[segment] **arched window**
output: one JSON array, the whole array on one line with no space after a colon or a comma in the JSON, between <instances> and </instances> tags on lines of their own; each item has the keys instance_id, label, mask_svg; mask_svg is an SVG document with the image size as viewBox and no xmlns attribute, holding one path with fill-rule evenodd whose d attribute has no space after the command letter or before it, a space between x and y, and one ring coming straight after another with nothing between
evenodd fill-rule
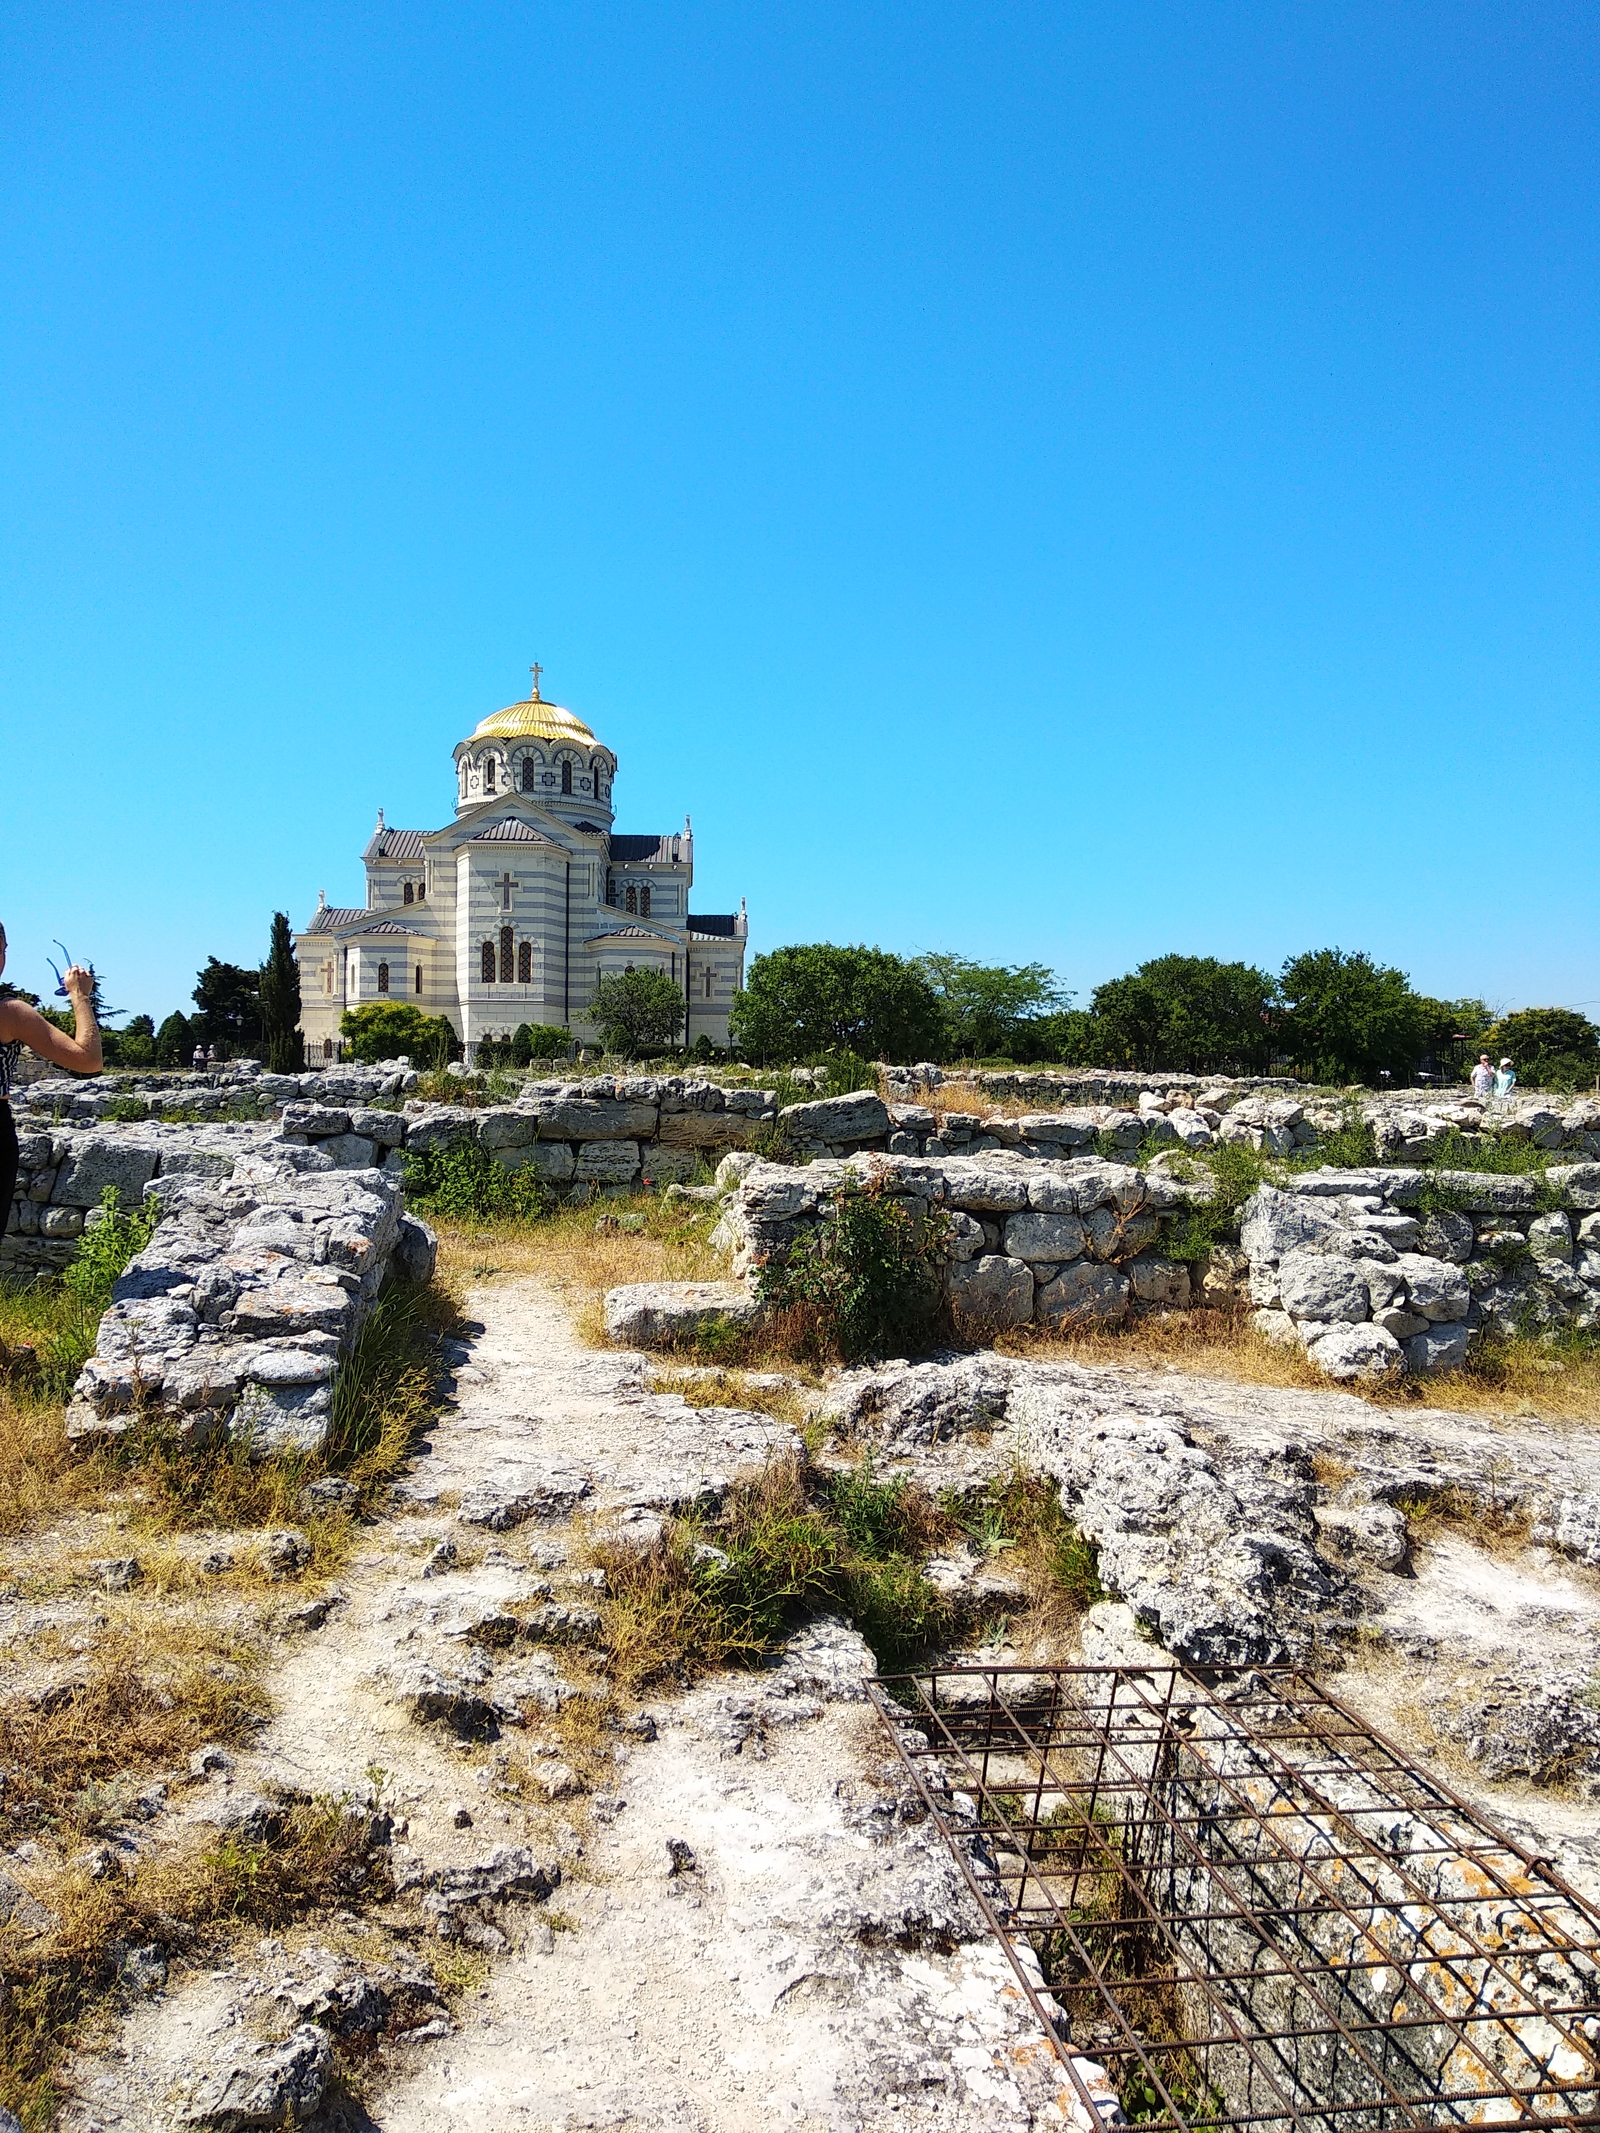
<instances>
[{"instance_id":1,"label":"arched window","mask_svg":"<svg viewBox=\"0 0 1600 2133\"><path fill-rule=\"evenodd\" d=\"M597 803L603 800L604 796L603 783L603 764L596 760L593 766L593 794Z\"/></svg>"},{"instance_id":2,"label":"arched window","mask_svg":"<svg viewBox=\"0 0 1600 2133\"><path fill-rule=\"evenodd\" d=\"M650 916L651 900L651 888L646 884L640 889L639 902L640 915L646 917Z\"/></svg>"},{"instance_id":3,"label":"arched window","mask_svg":"<svg viewBox=\"0 0 1600 2133\"><path fill-rule=\"evenodd\" d=\"M513 983L513 929L509 926L502 926L499 935L499 949L500 981L504 983Z\"/></svg>"},{"instance_id":4,"label":"arched window","mask_svg":"<svg viewBox=\"0 0 1600 2133\"><path fill-rule=\"evenodd\" d=\"M408 880L403 885L403 904L408 905L412 904L414 900L414 887L412 882Z\"/></svg>"},{"instance_id":5,"label":"arched window","mask_svg":"<svg viewBox=\"0 0 1600 2133\"><path fill-rule=\"evenodd\" d=\"M536 767L534 758L526 753L521 760L520 773L520 790L525 793L533 793L536 788Z\"/></svg>"},{"instance_id":6,"label":"arched window","mask_svg":"<svg viewBox=\"0 0 1600 2133\"><path fill-rule=\"evenodd\" d=\"M625 892L625 907L628 912L637 914L638 908L638 891L633 885L629 885Z\"/></svg>"},{"instance_id":7,"label":"arched window","mask_svg":"<svg viewBox=\"0 0 1600 2133\"><path fill-rule=\"evenodd\" d=\"M332 1059L334 1051L334 1044L332 1038L324 1038L323 1043L323 1056L325 1060Z\"/></svg>"},{"instance_id":8,"label":"arched window","mask_svg":"<svg viewBox=\"0 0 1600 2133\"><path fill-rule=\"evenodd\" d=\"M525 939L519 944L517 957L518 983L525 986L532 983L532 953L531 942Z\"/></svg>"},{"instance_id":9,"label":"arched window","mask_svg":"<svg viewBox=\"0 0 1600 2133\"><path fill-rule=\"evenodd\" d=\"M422 964L417 964L415 968L415 991L420 997L424 988L424 972Z\"/></svg>"},{"instance_id":10,"label":"arched window","mask_svg":"<svg viewBox=\"0 0 1600 2133\"><path fill-rule=\"evenodd\" d=\"M709 965L705 971L704 977L705 999L710 1000L713 995L713 974Z\"/></svg>"},{"instance_id":11,"label":"arched window","mask_svg":"<svg viewBox=\"0 0 1600 2133\"><path fill-rule=\"evenodd\" d=\"M561 766L561 791L564 796L570 796L573 791L573 779L572 764L570 759L564 759Z\"/></svg>"},{"instance_id":12,"label":"arched window","mask_svg":"<svg viewBox=\"0 0 1600 2133\"><path fill-rule=\"evenodd\" d=\"M496 788L495 775L495 759L491 756L485 756L483 763L483 788L486 794L494 792Z\"/></svg>"},{"instance_id":13,"label":"arched window","mask_svg":"<svg viewBox=\"0 0 1600 2133\"><path fill-rule=\"evenodd\" d=\"M495 981L496 963L494 942L486 940L482 943L481 954L481 978L483 983L490 984Z\"/></svg>"},{"instance_id":14,"label":"arched window","mask_svg":"<svg viewBox=\"0 0 1600 2133\"><path fill-rule=\"evenodd\" d=\"M380 961L377 967L377 989L380 994L387 994L390 990L390 964L386 961Z\"/></svg>"}]
</instances>

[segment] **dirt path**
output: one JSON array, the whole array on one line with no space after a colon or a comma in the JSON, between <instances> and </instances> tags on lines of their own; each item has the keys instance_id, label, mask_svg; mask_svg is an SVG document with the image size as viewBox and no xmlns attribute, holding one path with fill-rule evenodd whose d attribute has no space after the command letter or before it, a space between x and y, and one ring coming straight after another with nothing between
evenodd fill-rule
<instances>
[{"instance_id":1,"label":"dirt path","mask_svg":"<svg viewBox=\"0 0 1600 2133\"><path fill-rule=\"evenodd\" d=\"M505 1640L508 1614L579 1636L596 1595L575 1544L577 1520L650 1534L660 1513L717 1494L734 1472L794 1439L784 1423L652 1392L646 1359L580 1347L562 1307L534 1282L505 1282L472 1293L477 1330L456 1356L455 1396L320 1624L287 1642L272 1687L278 1713L254 1749L187 1794L189 1815L236 1827L274 1786L366 1798L376 1782L393 1813L395 1879L440 1930L438 1940L380 1939L366 1920L327 1917L220 1971L182 1975L130 2014L114 2050L81 2060L71 2133L164 2133L175 2126L281 2124L308 2065L347 2005L401 2004L407 1964L466 1957L483 1971L448 2016L423 1996L403 2036L363 2069L359 2106L333 2083L319 2123L392 2132L656 2126L736 2133L777 2122L806 2130L920 2124L958 2132L1060 2125L1058 2070L946 1855L902 1791L860 1686L871 1655L844 1625L822 1622L796 1636L779 1664L621 1714L580 1792L559 1712L574 1673L552 1641Z\"/></svg>"}]
</instances>

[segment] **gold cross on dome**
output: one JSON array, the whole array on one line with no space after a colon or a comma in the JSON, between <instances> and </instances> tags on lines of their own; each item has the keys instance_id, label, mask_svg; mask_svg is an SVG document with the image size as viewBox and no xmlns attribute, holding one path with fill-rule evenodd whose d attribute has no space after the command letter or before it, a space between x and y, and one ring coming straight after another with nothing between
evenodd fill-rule
<instances>
[{"instance_id":1,"label":"gold cross on dome","mask_svg":"<svg viewBox=\"0 0 1600 2133\"><path fill-rule=\"evenodd\" d=\"M535 662L530 669L532 679L531 700L540 701L540 693L539 684L543 669L541 664Z\"/></svg>"}]
</instances>

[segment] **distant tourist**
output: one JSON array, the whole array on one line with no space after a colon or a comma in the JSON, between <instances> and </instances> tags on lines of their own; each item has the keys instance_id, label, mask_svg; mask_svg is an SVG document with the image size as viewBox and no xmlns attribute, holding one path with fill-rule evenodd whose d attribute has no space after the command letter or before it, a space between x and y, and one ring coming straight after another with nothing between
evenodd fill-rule
<instances>
[{"instance_id":1,"label":"distant tourist","mask_svg":"<svg viewBox=\"0 0 1600 2133\"><path fill-rule=\"evenodd\" d=\"M102 1072L101 1038L92 1006L94 979L90 969L74 964L65 971L61 984L74 1009L76 1035L70 1038L30 1006L19 999L0 999L0 1232L9 1224L19 1165L19 1149L9 1097L23 1047L80 1075ZM0 973L4 970L6 955L5 929L0 925Z\"/></svg>"},{"instance_id":2,"label":"distant tourist","mask_svg":"<svg viewBox=\"0 0 1600 2133\"><path fill-rule=\"evenodd\" d=\"M1488 1055L1484 1053L1471 1071L1471 1083L1474 1095L1481 1099L1486 1099L1494 1092L1495 1074Z\"/></svg>"},{"instance_id":3,"label":"distant tourist","mask_svg":"<svg viewBox=\"0 0 1600 2133\"><path fill-rule=\"evenodd\" d=\"M192 1053L192 1068L196 1071L202 1071L206 1064L206 1050L204 1046L197 1043Z\"/></svg>"},{"instance_id":4,"label":"distant tourist","mask_svg":"<svg viewBox=\"0 0 1600 2133\"><path fill-rule=\"evenodd\" d=\"M205 1063L209 1069L217 1064L217 1051L214 1044L207 1047L205 1053Z\"/></svg>"},{"instance_id":5,"label":"distant tourist","mask_svg":"<svg viewBox=\"0 0 1600 2133\"><path fill-rule=\"evenodd\" d=\"M1517 1078L1510 1058L1502 1058L1494 1077L1493 1093L1496 1098L1501 1099L1508 1097L1516 1083Z\"/></svg>"}]
</instances>

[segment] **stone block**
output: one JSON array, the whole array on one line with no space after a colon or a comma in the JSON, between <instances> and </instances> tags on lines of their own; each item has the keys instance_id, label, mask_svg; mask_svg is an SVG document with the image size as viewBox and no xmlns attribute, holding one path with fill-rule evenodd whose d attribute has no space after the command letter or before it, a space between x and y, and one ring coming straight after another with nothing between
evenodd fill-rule
<instances>
[{"instance_id":1,"label":"stone block","mask_svg":"<svg viewBox=\"0 0 1600 2133\"><path fill-rule=\"evenodd\" d=\"M1052 1171L1046 1171L1027 1180L1027 1205L1042 1212L1071 1214L1077 1210L1078 1203L1075 1185L1071 1178Z\"/></svg>"},{"instance_id":2,"label":"stone block","mask_svg":"<svg viewBox=\"0 0 1600 2133\"><path fill-rule=\"evenodd\" d=\"M947 1277L953 1315L959 1328L980 1334L1027 1322L1033 1315L1035 1285L1032 1273L1023 1261L1007 1256L987 1255L952 1264Z\"/></svg>"},{"instance_id":3,"label":"stone block","mask_svg":"<svg viewBox=\"0 0 1600 2133\"><path fill-rule=\"evenodd\" d=\"M319 1104L294 1102L283 1106L280 1122L281 1132L315 1139L347 1134L352 1130L350 1111Z\"/></svg>"},{"instance_id":4,"label":"stone block","mask_svg":"<svg viewBox=\"0 0 1600 2133\"><path fill-rule=\"evenodd\" d=\"M479 1114L478 1135L481 1145L493 1151L526 1147L535 1140L536 1122L527 1112L508 1108L485 1110Z\"/></svg>"},{"instance_id":5,"label":"stone block","mask_svg":"<svg viewBox=\"0 0 1600 2133\"><path fill-rule=\"evenodd\" d=\"M1452 1211L1440 1211L1428 1217L1413 1241L1424 1254L1458 1265L1465 1265L1471 1257L1474 1240L1474 1226L1469 1215ZM1410 1247L1392 1236L1391 1240L1402 1250Z\"/></svg>"},{"instance_id":6,"label":"stone block","mask_svg":"<svg viewBox=\"0 0 1600 2133\"><path fill-rule=\"evenodd\" d=\"M1188 1265L1153 1254L1144 1254L1132 1260L1126 1269L1132 1283L1134 1298L1141 1302L1173 1309L1188 1310L1191 1300L1191 1281Z\"/></svg>"},{"instance_id":7,"label":"stone block","mask_svg":"<svg viewBox=\"0 0 1600 2133\"><path fill-rule=\"evenodd\" d=\"M541 1141L517 1147L497 1149L496 1160L509 1170L533 1169L538 1177L552 1183L564 1183L570 1181L574 1173L576 1157L569 1143L558 1141Z\"/></svg>"},{"instance_id":8,"label":"stone block","mask_svg":"<svg viewBox=\"0 0 1600 2133\"><path fill-rule=\"evenodd\" d=\"M696 1147L663 1145L659 1143L645 1145L639 1154L644 1183L653 1186L676 1184L681 1186L696 1173L704 1160L703 1152Z\"/></svg>"},{"instance_id":9,"label":"stone block","mask_svg":"<svg viewBox=\"0 0 1600 2133\"><path fill-rule=\"evenodd\" d=\"M1357 1264L1302 1247L1286 1252L1279 1265L1279 1288L1283 1306L1296 1320L1360 1322L1368 1318L1369 1292Z\"/></svg>"},{"instance_id":10,"label":"stone block","mask_svg":"<svg viewBox=\"0 0 1600 2133\"><path fill-rule=\"evenodd\" d=\"M760 1305L742 1283L655 1283L627 1285L608 1292L603 1303L607 1336L618 1345L658 1348L693 1339L709 1328L747 1329L758 1323L762 1315Z\"/></svg>"},{"instance_id":11,"label":"stone block","mask_svg":"<svg viewBox=\"0 0 1600 2133\"><path fill-rule=\"evenodd\" d=\"M627 1184L637 1177L640 1168L638 1143L631 1140L598 1140L580 1145L572 1174L575 1180L603 1184Z\"/></svg>"},{"instance_id":12,"label":"stone block","mask_svg":"<svg viewBox=\"0 0 1600 2133\"><path fill-rule=\"evenodd\" d=\"M970 1212L1009 1212L1021 1210L1029 1205L1029 1180L1017 1170L984 1163L980 1158L957 1158L946 1162L944 1168L950 1205Z\"/></svg>"},{"instance_id":13,"label":"stone block","mask_svg":"<svg viewBox=\"0 0 1600 2133\"><path fill-rule=\"evenodd\" d=\"M1335 1324L1308 1345L1308 1355L1326 1375L1338 1381L1382 1381L1402 1376L1406 1366L1405 1354L1393 1336L1374 1324Z\"/></svg>"},{"instance_id":14,"label":"stone block","mask_svg":"<svg viewBox=\"0 0 1600 2133\"><path fill-rule=\"evenodd\" d=\"M865 1090L785 1107L779 1114L779 1122L797 1141L816 1140L836 1147L886 1138L890 1128L889 1109L875 1091Z\"/></svg>"},{"instance_id":15,"label":"stone block","mask_svg":"<svg viewBox=\"0 0 1600 2133\"><path fill-rule=\"evenodd\" d=\"M444 1149L459 1140L477 1140L477 1114L454 1106L416 1106L409 1109L406 1119L406 1147L408 1152L418 1154L431 1149Z\"/></svg>"},{"instance_id":16,"label":"stone block","mask_svg":"<svg viewBox=\"0 0 1600 2133\"><path fill-rule=\"evenodd\" d=\"M1464 1317L1471 1299L1471 1292L1463 1269L1444 1260L1421 1254L1401 1254L1396 1267L1405 1280L1408 1301L1413 1312L1430 1321L1453 1321Z\"/></svg>"},{"instance_id":17,"label":"stone block","mask_svg":"<svg viewBox=\"0 0 1600 2133\"><path fill-rule=\"evenodd\" d=\"M319 1150L331 1158L337 1169L366 1169L374 1167L378 1158L377 1143L363 1136L352 1133L327 1137L317 1143Z\"/></svg>"},{"instance_id":18,"label":"stone block","mask_svg":"<svg viewBox=\"0 0 1600 2133\"><path fill-rule=\"evenodd\" d=\"M53 1198L56 1204L83 1208L98 1207L105 1187L114 1186L123 1209L132 1209L141 1203L145 1187L156 1174L158 1157L156 1149L92 1138L77 1142L58 1172Z\"/></svg>"},{"instance_id":19,"label":"stone block","mask_svg":"<svg viewBox=\"0 0 1600 2133\"><path fill-rule=\"evenodd\" d=\"M1300 1343L1295 1321L1281 1309L1261 1308L1251 1313L1251 1324L1255 1331L1276 1345L1298 1347Z\"/></svg>"},{"instance_id":20,"label":"stone block","mask_svg":"<svg viewBox=\"0 0 1600 2133\"><path fill-rule=\"evenodd\" d=\"M529 1108L531 1116L537 1121L540 1139L563 1139L577 1142L652 1139L656 1137L659 1119L657 1105L600 1098L574 1097L536 1100Z\"/></svg>"},{"instance_id":21,"label":"stone block","mask_svg":"<svg viewBox=\"0 0 1600 2133\"><path fill-rule=\"evenodd\" d=\"M326 1385L267 1385L252 1383L245 1388L229 1422L229 1439L243 1447L254 1460L288 1453L315 1454L325 1447L331 1426L331 1399Z\"/></svg>"},{"instance_id":22,"label":"stone block","mask_svg":"<svg viewBox=\"0 0 1600 2133\"><path fill-rule=\"evenodd\" d=\"M41 1209L38 1221L38 1233L44 1237L54 1239L68 1239L81 1236L85 1225L84 1210L77 1207L52 1206Z\"/></svg>"},{"instance_id":23,"label":"stone block","mask_svg":"<svg viewBox=\"0 0 1600 2133\"><path fill-rule=\"evenodd\" d=\"M1034 1312L1040 1323L1065 1328L1116 1323L1127 1316L1131 1294L1131 1283L1127 1274L1115 1267L1083 1260L1066 1266L1056 1278L1037 1292Z\"/></svg>"},{"instance_id":24,"label":"stone block","mask_svg":"<svg viewBox=\"0 0 1600 2133\"><path fill-rule=\"evenodd\" d=\"M1005 1225L1004 1250L1007 1256L1025 1261L1062 1263L1079 1257L1085 1249L1085 1229L1075 1214L1036 1212L1029 1210L1010 1216Z\"/></svg>"},{"instance_id":25,"label":"stone block","mask_svg":"<svg viewBox=\"0 0 1600 2133\"><path fill-rule=\"evenodd\" d=\"M1406 1339L1403 1344L1407 1367L1414 1376L1427 1376L1461 1368L1467 1360L1472 1335L1466 1323L1459 1322L1427 1327Z\"/></svg>"},{"instance_id":26,"label":"stone block","mask_svg":"<svg viewBox=\"0 0 1600 2133\"><path fill-rule=\"evenodd\" d=\"M418 1286L432 1279L435 1270L437 1255L437 1236L431 1227L414 1214L406 1213L400 1219L394 1253L394 1262L402 1278Z\"/></svg>"},{"instance_id":27,"label":"stone block","mask_svg":"<svg viewBox=\"0 0 1600 2133\"><path fill-rule=\"evenodd\" d=\"M1567 1214L1557 1211L1538 1216L1530 1222L1527 1233L1529 1249L1536 1260L1552 1260L1570 1262L1573 1248L1572 1224Z\"/></svg>"},{"instance_id":28,"label":"stone block","mask_svg":"<svg viewBox=\"0 0 1600 2133\"><path fill-rule=\"evenodd\" d=\"M1159 1221L1153 1213L1143 1211L1123 1212L1113 1205L1103 1205L1093 1209L1085 1218L1087 1250L1092 1257L1103 1262L1122 1261L1143 1250L1156 1239L1159 1233Z\"/></svg>"},{"instance_id":29,"label":"stone block","mask_svg":"<svg viewBox=\"0 0 1600 2133\"><path fill-rule=\"evenodd\" d=\"M402 1114L392 1111L368 1108L351 1111L351 1131L374 1141L382 1148L390 1148L402 1145L406 1137L406 1123Z\"/></svg>"},{"instance_id":30,"label":"stone block","mask_svg":"<svg viewBox=\"0 0 1600 2133\"><path fill-rule=\"evenodd\" d=\"M1270 1186L1262 1186L1245 1205L1241 1221L1240 1238L1243 1249L1252 1261L1278 1260L1301 1247L1325 1242L1338 1227L1337 1215L1310 1196L1283 1193Z\"/></svg>"}]
</instances>

